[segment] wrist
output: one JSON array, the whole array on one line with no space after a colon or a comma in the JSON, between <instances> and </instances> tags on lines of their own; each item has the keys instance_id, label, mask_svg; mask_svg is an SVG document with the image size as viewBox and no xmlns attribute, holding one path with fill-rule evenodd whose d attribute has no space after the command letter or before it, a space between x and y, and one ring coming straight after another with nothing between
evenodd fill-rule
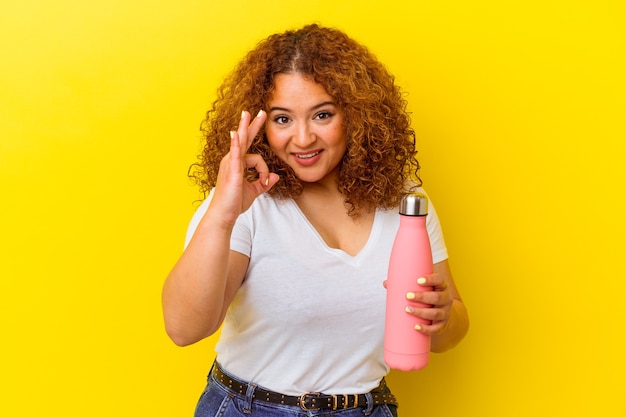
<instances>
[{"instance_id":1,"label":"wrist","mask_svg":"<svg viewBox=\"0 0 626 417\"><path fill-rule=\"evenodd\" d=\"M215 231L221 231L231 234L239 214L232 213L227 210L223 210L216 205L211 204L202 218L198 227L206 228Z\"/></svg>"},{"instance_id":2,"label":"wrist","mask_svg":"<svg viewBox=\"0 0 626 417\"><path fill-rule=\"evenodd\" d=\"M461 300L457 299L453 299L450 309L448 320L439 332L432 337L431 351L441 353L439 352L444 352L456 346L465 336L469 328L469 320L465 306Z\"/></svg>"}]
</instances>

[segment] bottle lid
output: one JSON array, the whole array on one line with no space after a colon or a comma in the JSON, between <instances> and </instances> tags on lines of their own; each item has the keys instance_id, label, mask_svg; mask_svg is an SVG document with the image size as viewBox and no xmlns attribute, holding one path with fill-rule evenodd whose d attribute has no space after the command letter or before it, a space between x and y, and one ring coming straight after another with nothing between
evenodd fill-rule
<instances>
[{"instance_id":1,"label":"bottle lid","mask_svg":"<svg viewBox=\"0 0 626 417\"><path fill-rule=\"evenodd\" d=\"M428 200L425 194L419 193L409 193L403 197L400 203L399 209L399 213L403 215L416 216L426 216L428 212Z\"/></svg>"}]
</instances>

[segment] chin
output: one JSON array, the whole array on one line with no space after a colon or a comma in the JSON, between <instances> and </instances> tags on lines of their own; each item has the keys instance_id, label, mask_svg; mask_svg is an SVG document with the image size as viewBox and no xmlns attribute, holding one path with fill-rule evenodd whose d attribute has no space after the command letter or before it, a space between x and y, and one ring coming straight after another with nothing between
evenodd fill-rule
<instances>
[{"instance_id":1,"label":"chin","mask_svg":"<svg viewBox=\"0 0 626 417\"><path fill-rule=\"evenodd\" d=\"M305 175L304 176L298 175L296 173L296 176L301 182L306 183L315 183L320 181L322 179L317 176Z\"/></svg>"}]
</instances>

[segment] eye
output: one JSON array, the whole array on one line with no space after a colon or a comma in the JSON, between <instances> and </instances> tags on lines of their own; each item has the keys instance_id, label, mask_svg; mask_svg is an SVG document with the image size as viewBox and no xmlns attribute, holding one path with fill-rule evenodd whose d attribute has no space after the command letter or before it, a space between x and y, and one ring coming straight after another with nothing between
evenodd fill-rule
<instances>
[{"instance_id":1,"label":"eye","mask_svg":"<svg viewBox=\"0 0 626 417\"><path fill-rule=\"evenodd\" d=\"M332 117L333 114L331 112L327 111L322 111L318 113L317 113L314 118L320 120L328 119L328 118Z\"/></svg>"},{"instance_id":2,"label":"eye","mask_svg":"<svg viewBox=\"0 0 626 417\"><path fill-rule=\"evenodd\" d=\"M274 122L280 125L287 124L290 120L287 116L281 115L274 117Z\"/></svg>"}]
</instances>

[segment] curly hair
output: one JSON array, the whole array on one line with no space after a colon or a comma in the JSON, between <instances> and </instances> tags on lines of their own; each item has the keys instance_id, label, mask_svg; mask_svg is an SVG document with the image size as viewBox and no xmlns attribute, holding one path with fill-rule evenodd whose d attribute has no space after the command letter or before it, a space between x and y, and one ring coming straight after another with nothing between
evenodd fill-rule
<instances>
[{"instance_id":1,"label":"curly hair","mask_svg":"<svg viewBox=\"0 0 626 417\"><path fill-rule=\"evenodd\" d=\"M343 113L348 146L340 166L337 182L350 215L357 215L363 209L367 210L377 208L389 209L397 206L403 195L408 191L407 184L422 185L418 174L419 164L416 158L415 137L406 108L407 104L394 78L366 47L358 43L339 30L312 24L297 30L271 35L251 50L226 78L217 92L217 96L201 125L205 148L190 169L189 174L205 193L215 186L220 161L229 150L230 142L229 132L238 126L241 110L257 111L265 108L271 97L277 74L300 74L311 78L323 87ZM298 197L304 186L288 165L276 157L270 149L264 129L260 129L248 152L261 154L271 171L280 175L280 181L268 191L271 196L282 199ZM250 172L249 180L255 178L255 173Z\"/></svg>"}]
</instances>

